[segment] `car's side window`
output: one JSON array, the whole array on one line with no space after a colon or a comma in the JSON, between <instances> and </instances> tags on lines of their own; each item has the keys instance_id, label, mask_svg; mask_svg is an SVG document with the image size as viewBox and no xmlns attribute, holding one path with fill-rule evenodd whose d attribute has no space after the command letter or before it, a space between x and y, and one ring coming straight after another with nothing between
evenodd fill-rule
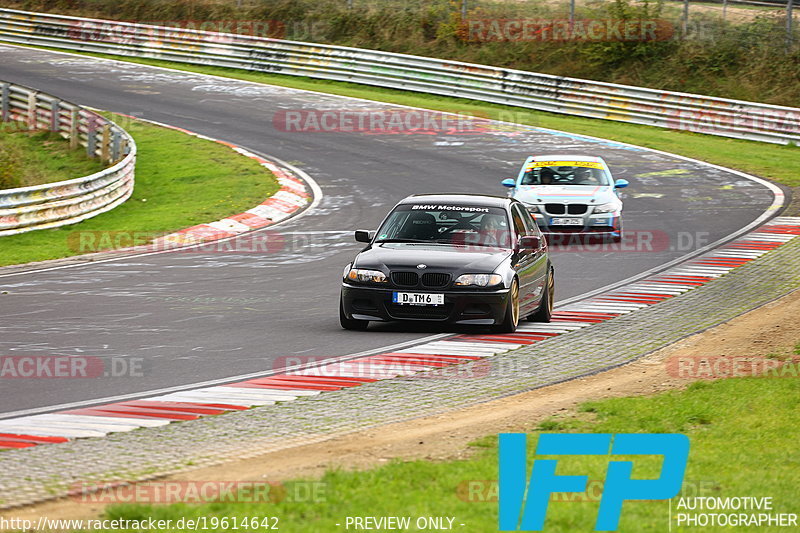
<instances>
[{"instance_id":1,"label":"car's side window","mask_svg":"<svg viewBox=\"0 0 800 533\"><path fill-rule=\"evenodd\" d=\"M523 221L528 229L528 234L536 236L536 235L540 235L540 230L539 232L538 226L531 216L527 209L518 206L523 220Z\"/></svg>"},{"instance_id":2,"label":"car's side window","mask_svg":"<svg viewBox=\"0 0 800 533\"><path fill-rule=\"evenodd\" d=\"M528 228L525 223L521 212L518 205L514 204L511 209L512 218L516 234L520 237L529 234Z\"/></svg>"}]
</instances>

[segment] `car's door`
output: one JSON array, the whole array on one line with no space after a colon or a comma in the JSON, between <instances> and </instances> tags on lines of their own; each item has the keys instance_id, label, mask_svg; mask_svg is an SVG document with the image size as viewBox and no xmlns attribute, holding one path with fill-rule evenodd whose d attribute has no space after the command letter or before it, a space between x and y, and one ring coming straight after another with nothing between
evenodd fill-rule
<instances>
[{"instance_id":1,"label":"car's door","mask_svg":"<svg viewBox=\"0 0 800 533\"><path fill-rule=\"evenodd\" d=\"M530 234L530 229L526 223L518 203L511 204L511 216L514 233L514 240L513 244L515 250L513 267L517 273L520 285L520 304L521 310L530 306L531 300L534 296L536 279L535 274L536 269L535 266L536 256L533 250L523 248L519 246L520 239Z\"/></svg>"},{"instance_id":2,"label":"car's door","mask_svg":"<svg viewBox=\"0 0 800 533\"><path fill-rule=\"evenodd\" d=\"M525 289L524 293L521 286L520 300L522 309L535 310L538 306L544 291L547 273L547 246L546 241L535 222L527 211L521 204L515 203L512 207L512 219L517 219L523 230L525 235L538 237L540 244L538 248L531 250L519 250L521 258L520 265L524 265L524 274L520 271L521 285L524 276ZM515 220L515 229L518 224Z\"/></svg>"}]
</instances>

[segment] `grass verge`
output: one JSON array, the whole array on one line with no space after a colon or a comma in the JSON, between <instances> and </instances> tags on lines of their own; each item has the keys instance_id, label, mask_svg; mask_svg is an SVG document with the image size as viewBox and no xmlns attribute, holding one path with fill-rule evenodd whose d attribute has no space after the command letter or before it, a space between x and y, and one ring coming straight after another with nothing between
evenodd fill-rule
<instances>
[{"instance_id":1,"label":"grass verge","mask_svg":"<svg viewBox=\"0 0 800 533\"><path fill-rule=\"evenodd\" d=\"M89 158L83 150L70 150L69 141L57 134L46 131L31 131L21 128L19 123L0 124L0 189L6 189L31 186L60 181L91 174L102 170L105 166L97 159Z\"/></svg>"},{"instance_id":2,"label":"grass verge","mask_svg":"<svg viewBox=\"0 0 800 533\"><path fill-rule=\"evenodd\" d=\"M710 135L595 119L575 117L482 102L339 82L239 70L227 68L192 65L182 63L79 52L80 54L143 64L281 86L443 111L469 114L579 134L588 135L665 151L750 173L792 187L800 187L800 147L733 139Z\"/></svg>"},{"instance_id":3,"label":"grass verge","mask_svg":"<svg viewBox=\"0 0 800 533\"><path fill-rule=\"evenodd\" d=\"M800 459L795 452L800 433L800 380L774 377L753 377L694 383L683 391L673 391L653 396L610 399L583 404L578 414L546 421L528 435L529 462L533 457L536 437L540 432L586 432L609 433L675 432L689 435L691 447L682 496L690 497L773 497L773 513L800 513L800 504L796 497L796 480L800 474ZM105 517L141 520L151 517L158 519L277 516L281 531L314 532L343 531L346 516L412 516L453 516L455 530L497 532L497 436L490 436L472 444L475 450L470 459L444 462L397 461L375 469L358 472L330 471L322 477L325 498L314 501L284 501L268 504L234 503L151 505L119 505L106 508ZM550 505L544 531L592 531L599 504L596 492L590 491L579 501L554 500ZM669 502L663 501L625 502L618 531L668 531ZM609 456L563 456L559 458L558 475L588 475L590 481L603 481ZM635 478L657 477L662 460L654 456L615 456L615 460L635 460ZM678 498L672 500L674 531L698 529L676 527ZM702 531L717 531L709 526Z\"/></svg>"},{"instance_id":4,"label":"grass verge","mask_svg":"<svg viewBox=\"0 0 800 533\"><path fill-rule=\"evenodd\" d=\"M134 138L139 148L134 193L128 201L108 212L78 224L49 230L39 230L17 235L0 237L0 266L67 257L96 250L82 248L80 235L91 235L93 243L100 242L98 235L112 237L106 241L128 246L134 238L139 245L153 237L200 223L213 221L252 208L279 189L274 176L255 161L239 154L224 145L194 137L177 131L122 117L111 115L112 120L126 123L126 129Z\"/></svg>"}]
</instances>

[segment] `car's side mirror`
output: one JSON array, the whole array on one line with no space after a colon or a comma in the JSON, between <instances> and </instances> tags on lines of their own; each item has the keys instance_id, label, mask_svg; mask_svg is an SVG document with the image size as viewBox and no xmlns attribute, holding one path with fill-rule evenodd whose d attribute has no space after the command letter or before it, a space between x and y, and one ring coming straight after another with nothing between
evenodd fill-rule
<instances>
[{"instance_id":1,"label":"car's side mirror","mask_svg":"<svg viewBox=\"0 0 800 533\"><path fill-rule=\"evenodd\" d=\"M513 178L506 178L501 181L502 185L509 188L513 188L516 187L516 180Z\"/></svg>"},{"instance_id":2,"label":"car's side mirror","mask_svg":"<svg viewBox=\"0 0 800 533\"><path fill-rule=\"evenodd\" d=\"M628 186L629 184L628 180L622 179L617 179L615 182L615 188L624 188Z\"/></svg>"},{"instance_id":3,"label":"car's side mirror","mask_svg":"<svg viewBox=\"0 0 800 533\"><path fill-rule=\"evenodd\" d=\"M365 230L355 230L355 240L358 242L362 242L367 243L371 242L374 236L373 232Z\"/></svg>"},{"instance_id":4,"label":"car's side mirror","mask_svg":"<svg viewBox=\"0 0 800 533\"><path fill-rule=\"evenodd\" d=\"M519 239L519 243L518 247L522 250L534 250L539 248L541 244L540 237L536 236L524 236Z\"/></svg>"}]
</instances>

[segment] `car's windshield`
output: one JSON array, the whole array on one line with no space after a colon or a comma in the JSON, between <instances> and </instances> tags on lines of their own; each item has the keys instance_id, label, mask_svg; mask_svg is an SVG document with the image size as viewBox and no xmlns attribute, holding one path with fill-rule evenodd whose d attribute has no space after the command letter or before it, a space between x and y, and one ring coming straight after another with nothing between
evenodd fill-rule
<instances>
[{"instance_id":1,"label":"car's windshield","mask_svg":"<svg viewBox=\"0 0 800 533\"><path fill-rule=\"evenodd\" d=\"M376 242L415 242L483 246L509 248L511 240L506 212L503 208L462 205L426 205L398 205L378 231Z\"/></svg>"},{"instance_id":2,"label":"car's windshield","mask_svg":"<svg viewBox=\"0 0 800 533\"><path fill-rule=\"evenodd\" d=\"M525 165L522 178L521 185L570 185L601 186L610 185L610 181L602 164L598 162L584 161L531 161Z\"/></svg>"}]
</instances>

